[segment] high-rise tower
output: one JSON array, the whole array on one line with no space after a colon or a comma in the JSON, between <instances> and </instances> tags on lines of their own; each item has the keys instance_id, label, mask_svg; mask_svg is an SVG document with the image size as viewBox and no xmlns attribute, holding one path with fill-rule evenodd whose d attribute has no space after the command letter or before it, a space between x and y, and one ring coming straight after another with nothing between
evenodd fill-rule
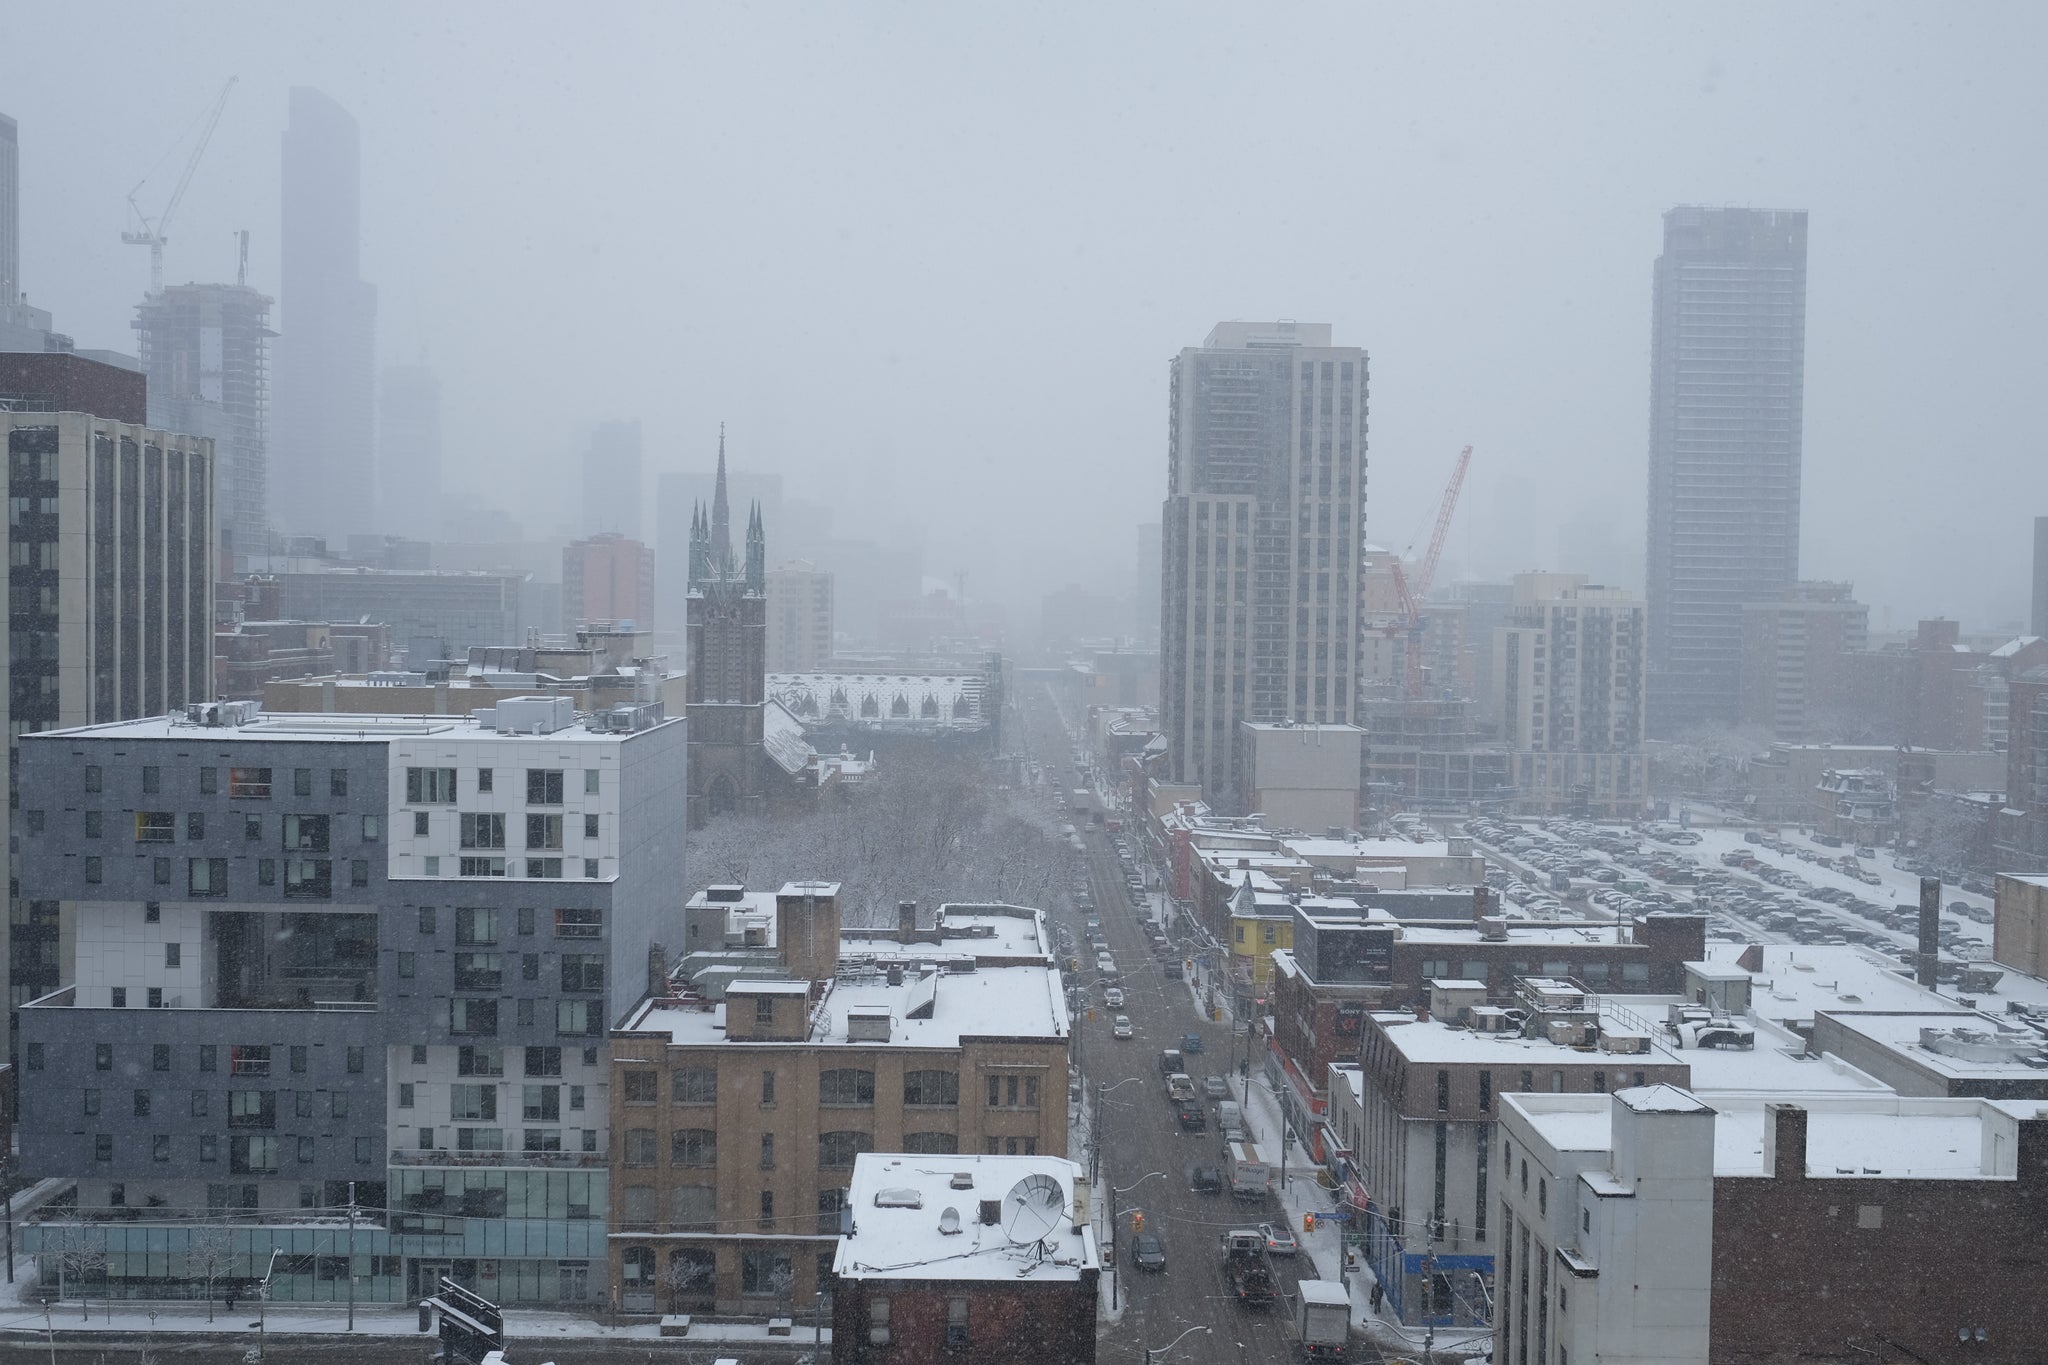
<instances>
[{"instance_id":1,"label":"high-rise tower","mask_svg":"<svg viewBox=\"0 0 2048 1365\"><path fill-rule=\"evenodd\" d=\"M233 553L260 552L265 545L268 520L268 360L270 299L251 287L221 284L172 285L143 299L134 322L147 386L148 425L162 430L213 438L215 451L217 523L221 549Z\"/></svg>"},{"instance_id":2,"label":"high-rise tower","mask_svg":"<svg viewBox=\"0 0 2048 1365\"><path fill-rule=\"evenodd\" d=\"M1739 712L1743 604L1773 600L1798 578L1807 236L1805 212L1683 206L1664 216L1664 248L1654 274L1648 497L1649 729L1665 737L1695 724L1734 724Z\"/></svg>"},{"instance_id":3,"label":"high-rise tower","mask_svg":"<svg viewBox=\"0 0 2048 1365\"><path fill-rule=\"evenodd\" d=\"M611 532L636 541L642 540L643 518L642 428L639 420L601 422L593 434L583 462L583 534L590 535Z\"/></svg>"},{"instance_id":4,"label":"high-rise tower","mask_svg":"<svg viewBox=\"0 0 2048 1365\"><path fill-rule=\"evenodd\" d=\"M276 349L276 404L271 463L272 518L280 531L324 535L337 544L348 534L375 530L375 288L359 278L360 156L357 123L343 107L316 89L293 87L282 155L281 334Z\"/></svg>"},{"instance_id":5,"label":"high-rise tower","mask_svg":"<svg viewBox=\"0 0 2048 1365\"><path fill-rule=\"evenodd\" d=\"M1185 349L1170 365L1169 488L1162 515L1161 692L1173 781L1199 783L1211 802L1233 811L1243 799L1237 736L1242 720L1354 724L1361 606L1358 585L1366 508L1368 358L1361 348L1332 346L1328 323L1218 323L1202 347Z\"/></svg>"},{"instance_id":6,"label":"high-rise tower","mask_svg":"<svg viewBox=\"0 0 2048 1365\"><path fill-rule=\"evenodd\" d=\"M377 451L379 502L378 532L424 540L435 540L441 535L442 453L441 387L435 371L424 365L390 365L383 370L380 388Z\"/></svg>"}]
</instances>

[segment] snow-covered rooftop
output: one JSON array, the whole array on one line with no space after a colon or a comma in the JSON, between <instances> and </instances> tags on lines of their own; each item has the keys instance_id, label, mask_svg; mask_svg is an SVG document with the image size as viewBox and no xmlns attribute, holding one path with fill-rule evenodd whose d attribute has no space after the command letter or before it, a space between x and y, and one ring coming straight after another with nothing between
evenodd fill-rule
<instances>
[{"instance_id":1,"label":"snow-covered rooftop","mask_svg":"<svg viewBox=\"0 0 2048 1365\"><path fill-rule=\"evenodd\" d=\"M2030 1085L2048 1092L2048 1068L2027 1061L2048 1051L2048 1038L2024 1024L2006 1025L1985 1015L1939 1011L1914 1013L1843 1010L1828 1010L1828 1018L1835 1026L1903 1056L1913 1065L1950 1081L1980 1082L1993 1081Z\"/></svg>"},{"instance_id":2,"label":"snow-covered rooftop","mask_svg":"<svg viewBox=\"0 0 2048 1365\"><path fill-rule=\"evenodd\" d=\"M917 1155L862 1153L856 1159L848 1196L851 1230L839 1238L832 1267L836 1276L851 1280L1073 1282L1102 1268L1083 1194L1077 1204L1076 1185L1086 1187L1082 1166L1053 1156ZM983 1222L984 1200L993 1206L996 1222Z\"/></svg>"},{"instance_id":3,"label":"snow-covered rooftop","mask_svg":"<svg viewBox=\"0 0 2048 1365\"><path fill-rule=\"evenodd\" d=\"M1311 859L1400 862L1410 860L1444 858L1450 856L1450 846L1446 841L1416 842L1394 839L1334 839L1323 837L1282 836L1284 845L1299 857Z\"/></svg>"},{"instance_id":4,"label":"snow-covered rooftop","mask_svg":"<svg viewBox=\"0 0 2048 1365\"><path fill-rule=\"evenodd\" d=\"M1994 988L1963 990L1947 985L1930 992L1915 981L1911 972L1895 959L1860 946L1771 944L1750 945L1715 942L1708 944L1708 961L1740 967L1739 959L1753 947L1762 954L1760 970L1753 971L1753 1008L1762 1016L1802 1028L1810 1024L1815 1009L1914 1010L1970 1010L1959 1001L1967 997L1989 1012L2004 1012L2008 1001L2048 1007L2048 982L2006 969Z\"/></svg>"}]
</instances>

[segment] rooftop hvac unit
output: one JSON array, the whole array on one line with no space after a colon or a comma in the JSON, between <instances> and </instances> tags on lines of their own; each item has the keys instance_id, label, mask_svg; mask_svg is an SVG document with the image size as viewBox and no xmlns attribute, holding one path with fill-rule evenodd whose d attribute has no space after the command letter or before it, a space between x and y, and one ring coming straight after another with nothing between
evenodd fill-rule
<instances>
[{"instance_id":1,"label":"rooftop hvac unit","mask_svg":"<svg viewBox=\"0 0 2048 1365\"><path fill-rule=\"evenodd\" d=\"M1598 1046L1602 1051L1617 1054L1647 1054L1650 1050L1650 1037L1641 1033L1604 1031L1599 1038Z\"/></svg>"},{"instance_id":2,"label":"rooftop hvac unit","mask_svg":"<svg viewBox=\"0 0 2048 1365\"><path fill-rule=\"evenodd\" d=\"M1552 1043L1559 1046L1576 1047L1584 1045L1587 1037L1589 1026L1583 1022L1571 1020L1553 1020L1548 1023L1546 1031L1547 1036Z\"/></svg>"},{"instance_id":3,"label":"rooftop hvac unit","mask_svg":"<svg viewBox=\"0 0 2048 1365\"><path fill-rule=\"evenodd\" d=\"M887 1007L871 1006L856 1006L849 1008L846 1018L848 1042L888 1042L891 1034L891 1014Z\"/></svg>"}]
</instances>

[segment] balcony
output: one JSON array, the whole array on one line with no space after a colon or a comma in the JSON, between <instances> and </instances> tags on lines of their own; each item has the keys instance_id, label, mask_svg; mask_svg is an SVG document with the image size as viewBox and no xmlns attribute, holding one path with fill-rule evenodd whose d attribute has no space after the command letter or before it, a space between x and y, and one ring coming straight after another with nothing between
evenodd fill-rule
<instances>
[{"instance_id":1,"label":"balcony","mask_svg":"<svg viewBox=\"0 0 2048 1365\"><path fill-rule=\"evenodd\" d=\"M570 1152L533 1152L510 1149L495 1151L466 1151L437 1148L433 1149L397 1149L387 1154L390 1166L449 1168L461 1167L575 1169L602 1170L608 1167L608 1158L604 1153Z\"/></svg>"}]
</instances>

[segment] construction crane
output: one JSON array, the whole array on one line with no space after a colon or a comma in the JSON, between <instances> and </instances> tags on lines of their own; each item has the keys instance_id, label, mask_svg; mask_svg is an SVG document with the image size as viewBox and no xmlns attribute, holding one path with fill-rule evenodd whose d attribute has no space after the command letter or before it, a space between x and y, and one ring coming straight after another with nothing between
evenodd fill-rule
<instances>
[{"instance_id":1,"label":"construction crane","mask_svg":"<svg viewBox=\"0 0 2048 1365\"><path fill-rule=\"evenodd\" d=\"M1422 634L1427 622L1420 605L1427 601L1474 448L1468 445L1462 449L1442 497L1429 544L1411 584L1399 556L1393 556L1392 570L1401 614L1383 630L1389 636L1404 636L1403 695L1412 701L1422 693Z\"/></svg>"},{"instance_id":2,"label":"construction crane","mask_svg":"<svg viewBox=\"0 0 2048 1365\"><path fill-rule=\"evenodd\" d=\"M127 201L131 211L141 226L141 231L122 231L122 242L133 245L147 245L150 249L150 295L160 294L163 286L163 248L168 238L168 230L222 114L226 101L238 78L229 77L205 117L202 128L177 184L165 206L154 221L144 214L136 201L136 196L147 182L147 176L129 192Z\"/></svg>"}]
</instances>

